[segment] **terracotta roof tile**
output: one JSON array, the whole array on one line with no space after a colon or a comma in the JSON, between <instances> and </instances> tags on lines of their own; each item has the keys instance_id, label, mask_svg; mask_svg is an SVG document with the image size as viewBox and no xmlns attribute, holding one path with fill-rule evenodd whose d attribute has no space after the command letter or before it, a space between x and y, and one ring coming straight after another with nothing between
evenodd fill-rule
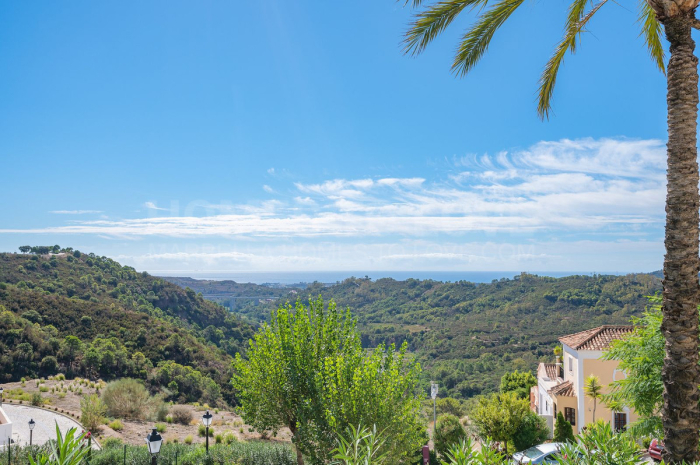
<instances>
[{"instance_id":1,"label":"terracotta roof tile","mask_svg":"<svg viewBox=\"0 0 700 465\"><path fill-rule=\"evenodd\" d=\"M556 396L575 397L573 383L570 381L566 381L555 386L548 391L549 394Z\"/></svg>"},{"instance_id":2,"label":"terracotta roof tile","mask_svg":"<svg viewBox=\"0 0 700 465\"><path fill-rule=\"evenodd\" d=\"M543 364L547 378L552 379L550 380L555 380L559 377L558 374L558 368L556 364L552 364L544 363Z\"/></svg>"},{"instance_id":3,"label":"terracotta roof tile","mask_svg":"<svg viewBox=\"0 0 700 465\"><path fill-rule=\"evenodd\" d=\"M607 349L612 341L619 339L626 334L633 331L633 326L615 325L607 325L561 337L559 341L575 350L603 350Z\"/></svg>"}]
</instances>

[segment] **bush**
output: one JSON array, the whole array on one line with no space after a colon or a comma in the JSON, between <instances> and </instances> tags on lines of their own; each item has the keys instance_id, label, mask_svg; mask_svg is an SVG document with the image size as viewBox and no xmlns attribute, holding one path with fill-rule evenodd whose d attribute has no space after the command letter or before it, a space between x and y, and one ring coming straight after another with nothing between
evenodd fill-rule
<instances>
[{"instance_id":1,"label":"bush","mask_svg":"<svg viewBox=\"0 0 700 465\"><path fill-rule=\"evenodd\" d=\"M134 379L126 378L120 380L114 381L108 384L103 391L102 398L107 407L107 411L110 416L115 417L141 420L147 417L152 405L149 393L142 383Z\"/></svg>"},{"instance_id":2,"label":"bush","mask_svg":"<svg viewBox=\"0 0 700 465\"><path fill-rule=\"evenodd\" d=\"M224 440L225 444L229 445L236 441L236 439L235 435L231 432L229 430L224 436Z\"/></svg>"},{"instance_id":3,"label":"bush","mask_svg":"<svg viewBox=\"0 0 700 465\"><path fill-rule=\"evenodd\" d=\"M449 414L443 414L438 417L433 439L435 448L439 455L444 458L452 446L460 443L460 441L467 439L467 435L457 416Z\"/></svg>"},{"instance_id":4,"label":"bush","mask_svg":"<svg viewBox=\"0 0 700 465\"><path fill-rule=\"evenodd\" d=\"M435 405L437 414L451 414L456 416L460 418L464 415L464 410L459 400L449 397L444 398L436 399L436 405Z\"/></svg>"},{"instance_id":5,"label":"bush","mask_svg":"<svg viewBox=\"0 0 700 465\"><path fill-rule=\"evenodd\" d=\"M521 451L542 443L549 438L549 429L544 418L533 412L529 412L523 420L520 427L513 437L513 441L516 451Z\"/></svg>"},{"instance_id":6,"label":"bush","mask_svg":"<svg viewBox=\"0 0 700 465\"><path fill-rule=\"evenodd\" d=\"M173 417L172 415L167 415L165 419L166 423L171 424L174 422Z\"/></svg>"},{"instance_id":7,"label":"bush","mask_svg":"<svg viewBox=\"0 0 700 465\"><path fill-rule=\"evenodd\" d=\"M184 443L189 445L192 444L193 440L193 436L191 435L185 436Z\"/></svg>"},{"instance_id":8,"label":"bush","mask_svg":"<svg viewBox=\"0 0 700 465\"><path fill-rule=\"evenodd\" d=\"M206 427L202 424L200 423L198 427L198 433L199 437L205 437L206 433ZM209 431L209 436L212 437L214 436L214 428L210 426Z\"/></svg>"},{"instance_id":9,"label":"bush","mask_svg":"<svg viewBox=\"0 0 700 465\"><path fill-rule=\"evenodd\" d=\"M101 444L103 448L103 449L116 448L118 447L121 448L123 444L122 440L118 438L108 437L103 440Z\"/></svg>"},{"instance_id":10,"label":"bush","mask_svg":"<svg viewBox=\"0 0 700 465\"><path fill-rule=\"evenodd\" d=\"M49 388L47 386L43 385L42 384L39 388L39 391L43 393L49 392Z\"/></svg>"},{"instance_id":11,"label":"bush","mask_svg":"<svg viewBox=\"0 0 700 465\"><path fill-rule=\"evenodd\" d=\"M114 419L116 420L111 421L108 426L115 431L122 431L124 427L122 421L118 419Z\"/></svg>"},{"instance_id":12,"label":"bush","mask_svg":"<svg viewBox=\"0 0 700 465\"><path fill-rule=\"evenodd\" d=\"M40 407L44 405L44 400L41 394L37 392L36 392L31 395L31 405Z\"/></svg>"},{"instance_id":13,"label":"bush","mask_svg":"<svg viewBox=\"0 0 700 465\"><path fill-rule=\"evenodd\" d=\"M566 420L565 419L561 412L558 412L556 419L553 437L554 442L565 442L574 443L574 435L571 423Z\"/></svg>"},{"instance_id":14,"label":"bush","mask_svg":"<svg viewBox=\"0 0 700 465\"><path fill-rule=\"evenodd\" d=\"M155 420L161 422L167 421L167 419L169 411L169 405L164 402L158 402L155 408Z\"/></svg>"},{"instance_id":15,"label":"bush","mask_svg":"<svg viewBox=\"0 0 700 465\"><path fill-rule=\"evenodd\" d=\"M155 427L158 433L163 433L166 431L167 427L167 425L163 423L157 423L156 422Z\"/></svg>"},{"instance_id":16,"label":"bush","mask_svg":"<svg viewBox=\"0 0 700 465\"><path fill-rule=\"evenodd\" d=\"M171 415L174 422L184 425L189 425L193 418L192 412L185 406L179 405L175 405L171 410Z\"/></svg>"},{"instance_id":17,"label":"bush","mask_svg":"<svg viewBox=\"0 0 700 465\"><path fill-rule=\"evenodd\" d=\"M98 432L100 427L104 422L104 416L106 412L106 406L96 394L92 394L92 395L84 397L80 400L81 412L81 422L87 430L94 433Z\"/></svg>"},{"instance_id":18,"label":"bush","mask_svg":"<svg viewBox=\"0 0 700 465\"><path fill-rule=\"evenodd\" d=\"M221 444L223 441L223 435L221 434L217 434L213 437L215 438L215 444Z\"/></svg>"}]
</instances>

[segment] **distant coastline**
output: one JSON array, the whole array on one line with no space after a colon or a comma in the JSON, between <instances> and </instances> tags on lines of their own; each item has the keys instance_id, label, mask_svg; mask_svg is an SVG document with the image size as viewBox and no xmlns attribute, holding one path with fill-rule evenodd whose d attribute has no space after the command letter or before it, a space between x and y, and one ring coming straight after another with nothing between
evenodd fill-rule
<instances>
[{"instance_id":1,"label":"distant coastline","mask_svg":"<svg viewBox=\"0 0 700 465\"><path fill-rule=\"evenodd\" d=\"M385 278L390 278L401 281L412 278L423 280L448 281L453 282L462 280L477 283L487 283L504 278L510 279L522 273L518 271L378 271L329 271L307 272L197 272L177 271L175 272L153 272L154 275L172 277L189 277L194 279L223 281L230 280L239 283L272 284L282 284L311 283L316 281L327 284L338 282L353 276L359 278L367 276L373 280ZM577 271L548 272L527 271L528 273L557 278L574 275L583 275L590 276L595 274L614 275L622 275L635 272L599 272Z\"/></svg>"}]
</instances>

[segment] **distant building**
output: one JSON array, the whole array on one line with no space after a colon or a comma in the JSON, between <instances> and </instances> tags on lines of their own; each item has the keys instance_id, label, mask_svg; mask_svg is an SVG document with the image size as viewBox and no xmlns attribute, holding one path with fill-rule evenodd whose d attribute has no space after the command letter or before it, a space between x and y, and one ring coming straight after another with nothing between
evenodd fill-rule
<instances>
[{"instance_id":1,"label":"distant building","mask_svg":"<svg viewBox=\"0 0 700 465\"><path fill-rule=\"evenodd\" d=\"M12 423L11 421L0 404L0 446L8 445L11 441L12 435Z\"/></svg>"},{"instance_id":2,"label":"distant building","mask_svg":"<svg viewBox=\"0 0 700 465\"><path fill-rule=\"evenodd\" d=\"M633 326L611 326L607 325L558 338L563 348L562 359L556 363L540 363L537 372L538 384L531 389L531 409L545 418L552 429L557 413L561 412L572 425L575 431L580 433L583 427L593 421L593 400L586 397L583 389L584 381L590 375L598 376L604 392L608 392L608 386L614 381L624 379L625 375L623 371L618 369L619 362L602 360L603 351L607 349L612 342L633 331ZM627 408L620 412L612 411L598 400L596 408L596 420L602 419L610 422L616 430L625 429L630 422L636 421L637 417L635 413Z\"/></svg>"}]
</instances>

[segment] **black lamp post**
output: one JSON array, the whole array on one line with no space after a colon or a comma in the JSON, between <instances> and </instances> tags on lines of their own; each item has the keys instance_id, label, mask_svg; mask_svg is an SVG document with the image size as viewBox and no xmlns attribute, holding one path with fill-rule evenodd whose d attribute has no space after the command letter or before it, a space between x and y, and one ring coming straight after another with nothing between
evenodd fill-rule
<instances>
[{"instance_id":1,"label":"black lamp post","mask_svg":"<svg viewBox=\"0 0 700 465\"><path fill-rule=\"evenodd\" d=\"M0 389L0 406L4 400L4 390L1 386Z\"/></svg>"},{"instance_id":2,"label":"black lamp post","mask_svg":"<svg viewBox=\"0 0 700 465\"><path fill-rule=\"evenodd\" d=\"M146 442L151 456L151 465L157 465L157 457L160 451L163 440L161 436L158 432L156 428L153 428L152 432L148 434L146 438Z\"/></svg>"},{"instance_id":3,"label":"black lamp post","mask_svg":"<svg viewBox=\"0 0 700 465\"><path fill-rule=\"evenodd\" d=\"M205 414L202 418L202 421L206 429L205 435L206 437L206 452L208 455L209 445L209 428L211 424L213 416L209 413L208 409Z\"/></svg>"},{"instance_id":4,"label":"black lamp post","mask_svg":"<svg viewBox=\"0 0 700 465\"><path fill-rule=\"evenodd\" d=\"M32 419L29 420L28 425L30 432L30 438L29 445L32 446L33 430L36 424L34 420Z\"/></svg>"}]
</instances>

